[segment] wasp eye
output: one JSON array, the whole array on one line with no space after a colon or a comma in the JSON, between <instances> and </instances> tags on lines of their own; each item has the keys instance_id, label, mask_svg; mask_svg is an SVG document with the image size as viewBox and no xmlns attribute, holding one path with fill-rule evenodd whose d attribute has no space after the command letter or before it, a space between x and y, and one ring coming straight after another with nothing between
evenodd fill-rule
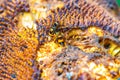
<instances>
[{"instance_id":1,"label":"wasp eye","mask_svg":"<svg viewBox=\"0 0 120 80\"><path fill-rule=\"evenodd\" d=\"M109 49L110 47L110 43L105 43L104 46L105 49Z\"/></svg>"}]
</instances>

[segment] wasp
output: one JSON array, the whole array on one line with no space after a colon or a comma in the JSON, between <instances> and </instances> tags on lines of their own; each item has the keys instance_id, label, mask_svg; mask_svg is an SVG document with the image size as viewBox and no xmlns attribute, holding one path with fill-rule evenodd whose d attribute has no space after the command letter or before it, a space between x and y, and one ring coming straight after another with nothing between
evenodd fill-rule
<instances>
[{"instance_id":1,"label":"wasp","mask_svg":"<svg viewBox=\"0 0 120 80\"><path fill-rule=\"evenodd\" d=\"M59 44L63 46L64 44L65 46L65 41L64 36L60 29L58 29L59 23L57 22L55 22L50 29L48 35L49 33L50 38L51 36L52 38L54 41L54 42Z\"/></svg>"}]
</instances>

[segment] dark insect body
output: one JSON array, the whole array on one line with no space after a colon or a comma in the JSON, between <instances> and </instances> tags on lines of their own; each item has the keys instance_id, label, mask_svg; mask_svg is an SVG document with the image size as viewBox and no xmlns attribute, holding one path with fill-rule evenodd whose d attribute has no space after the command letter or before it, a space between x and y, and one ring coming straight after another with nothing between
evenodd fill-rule
<instances>
[{"instance_id":1,"label":"dark insect body","mask_svg":"<svg viewBox=\"0 0 120 80\"><path fill-rule=\"evenodd\" d=\"M108 32L112 35L119 36L120 36L120 23L112 18L108 13L107 11L100 7L93 4L91 4L84 0L80 1L82 0L69 0L71 1L67 1L64 7L60 9L60 8L50 11L52 12L46 19L38 20L37 22L38 26L37 30L38 28L39 38L39 43L42 44L48 40L49 39L47 39L49 35L47 34L51 31L50 30L55 23L59 24L57 25L59 26L56 26L57 29L61 29L60 28L64 30L65 29L72 29L77 28L83 30L84 30L90 26L95 26L100 27L103 31Z\"/></svg>"}]
</instances>

